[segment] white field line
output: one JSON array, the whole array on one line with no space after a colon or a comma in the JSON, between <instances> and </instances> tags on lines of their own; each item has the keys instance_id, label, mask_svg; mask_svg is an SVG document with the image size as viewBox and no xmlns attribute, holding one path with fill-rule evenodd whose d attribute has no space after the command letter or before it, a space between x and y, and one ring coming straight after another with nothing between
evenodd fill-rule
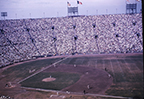
<instances>
[{"instance_id":1,"label":"white field line","mask_svg":"<svg viewBox=\"0 0 144 99\"><path fill-rule=\"evenodd\" d=\"M140 70L137 66L135 62L134 65L137 69L139 72L140 73L144 74L143 73L143 70ZM143 75L140 77L143 78ZM132 61L131 58L130 60ZM134 61L136 62L135 59Z\"/></svg>"},{"instance_id":2,"label":"white field line","mask_svg":"<svg viewBox=\"0 0 144 99\"><path fill-rule=\"evenodd\" d=\"M115 79L114 79L116 83L116 80L113 67L111 60L110 61L111 67L113 74L113 75Z\"/></svg>"},{"instance_id":3,"label":"white field line","mask_svg":"<svg viewBox=\"0 0 144 99\"><path fill-rule=\"evenodd\" d=\"M86 59L82 59L80 66L81 65L86 65L82 63L84 62L83 61Z\"/></svg>"},{"instance_id":4,"label":"white field line","mask_svg":"<svg viewBox=\"0 0 144 99\"><path fill-rule=\"evenodd\" d=\"M119 67L122 73L123 78L125 78L124 73L122 69L118 60L116 59Z\"/></svg>"},{"instance_id":5,"label":"white field line","mask_svg":"<svg viewBox=\"0 0 144 99\"><path fill-rule=\"evenodd\" d=\"M125 60L126 59L123 59L126 65L126 66L129 70L132 76L135 78L135 74L133 73L132 72L129 66Z\"/></svg>"},{"instance_id":6,"label":"white field line","mask_svg":"<svg viewBox=\"0 0 144 99\"><path fill-rule=\"evenodd\" d=\"M115 98L116 99L116 98L123 99L133 99L130 97L116 96L108 95L94 94L87 93L87 94L82 93L78 92L69 92L69 94L66 92L62 91L50 90L37 88L24 87L20 87L22 88L31 90L35 90L47 92L51 92L60 93L66 94L70 95L68 94L75 95L82 95L95 96L101 97L105 97L109 98L107 97L111 98Z\"/></svg>"},{"instance_id":7,"label":"white field line","mask_svg":"<svg viewBox=\"0 0 144 99\"><path fill-rule=\"evenodd\" d=\"M88 63L88 67L92 67L90 66L91 62L90 61L92 60L89 60Z\"/></svg>"},{"instance_id":8,"label":"white field line","mask_svg":"<svg viewBox=\"0 0 144 99\"><path fill-rule=\"evenodd\" d=\"M49 65L46 67L40 70L29 76L19 81L18 84L33 76L34 76L39 73L55 65L64 60L65 60L71 56L71 55L67 57L65 57L65 58L54 63L50 65Z\"/></svg>"},{"instance_id":9,"label":"white field line","mask_svg":"<svg viewBox=\"0 0 144 99\"><path fill-rule=\"evenodd\" d=\"M87 95L96 96L109 98L113 98L117 99L115 98L124 99L133 99L130 97L126 97L118 96L106 95L94 94L85 94Z\"/></svg>"},{"instance_id":10,"label":"white field line","mask_svg":"<svg viewBox=\"0 0 144 99\"><path fill-rule=\"evenodd\" d=\"M75 63L76 62L79 61L81 62L77 64L83 65L83 63L84 59L76 59ZM85 64L84 63L84 65L85 65Z\"/></svg>"},{"instance_id":11,"label":"white field line","mask_svg":"<svg viewBox=\"0 0 144 99\"><path fill-rule=\"evenodd\" d=\"M134 66L139 70L140 70L135 63L134 62ZM131 58L130 59L132 62ZM134 61L136 62L135 59Z\"/></svg>"},{"instance_id":12,"label":"white field line","mask_svg":"<svg viewBox=\"0 0 144 99\"><path fill-rule=\"evenodd\" d=\"M65 58L54 63L51 65L55 65L60 62L67 59L67 58L71 57L71 55L67 57L65 57Z\"/></svg>"},{"instance_id":13,"label":"white field line","mask_svg":"<svg viewBox=\"0 0 144 99\"><path fill-rule=\"evenodd\" d=\"M87 65L89 68L89 59L86 59L87 61L86 67Z\"/></svg>"},{"instance_id":14,"label":"white field line","mask_svg":"<svg viewBox=\"0 0 144 99\"><path fill-rule=\"evenodd\" d=\"M76 65L77 65L78 58L76 58L76 60L72 63Z\"/></svg>"},{"instance_id":15,"label":"white field line","mask_svg":"<svg viewBox=\"0 0 144 99\"><path fill-rule=\"evenodd\" d=\"M72 59L71 57L69 60L68 58L67 64L69 64Z\"/></svg>"},{"instance_id":16,"label":"white field line","mask_svg":"<svg viewBox=\"0 0 144 99\"><path fill-rule=\"evenodd\" d=\"M82 65L83 61L84 60L80 59L77 58L75 62L73 63L77 65L78 64Z\"/></svg>"},{"instance_id":17,"label":"white field line","mask_svg":"<svg viewBox=\"0 0 144 99\"><path fill-rule=\"evenodd\" d=\"M140 60L138 61L143 67L143 60L141 61Z\"/></svg>"}]
</instances>

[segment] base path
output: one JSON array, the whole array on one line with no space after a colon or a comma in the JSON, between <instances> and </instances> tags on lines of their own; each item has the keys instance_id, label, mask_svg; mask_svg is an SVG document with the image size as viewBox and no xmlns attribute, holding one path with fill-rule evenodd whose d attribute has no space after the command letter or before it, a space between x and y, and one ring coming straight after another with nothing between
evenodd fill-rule
<instances>
[{"instance_id":1,"label":"base path","mask_svg":"<svg viewBox=\"0 0 144 99\"><path fill-rule=\"evenodd\" d=\"M76 66L76 67L72 65L59 65L56 67L51 67L46 70L42 71L45 72L61 72L76 73L81 74L81 77L80 78L76 83L61 90L62 91L79 92L83 92L85 90L86 93L91 93L104 94L105 91L110 87L113 82L113 78L111 77L109 77L109 75L106 71L98 69L88 67L80 66Z\"/></svg>"}]
</instances>

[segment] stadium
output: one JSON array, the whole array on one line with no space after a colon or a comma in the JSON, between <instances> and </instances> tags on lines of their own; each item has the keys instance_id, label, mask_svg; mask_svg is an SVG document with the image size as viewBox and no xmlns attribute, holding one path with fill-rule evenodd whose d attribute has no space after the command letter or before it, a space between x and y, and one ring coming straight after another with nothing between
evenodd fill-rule
<instances>
[{"instance_id":1,"label":"stadium","mask_svg":"<svg viewBox=\"0 0 144 99\"><path fill-rule=\"evenodd\" d=\"M143 99L143 46L142 17L142 13L135 13L133 14L109 14L107 15L71 16L53 18L19 19L4 20L0 20L0 98L5 99L115 99L119 98L126 99Z\"/></svg>"}]
</instances>

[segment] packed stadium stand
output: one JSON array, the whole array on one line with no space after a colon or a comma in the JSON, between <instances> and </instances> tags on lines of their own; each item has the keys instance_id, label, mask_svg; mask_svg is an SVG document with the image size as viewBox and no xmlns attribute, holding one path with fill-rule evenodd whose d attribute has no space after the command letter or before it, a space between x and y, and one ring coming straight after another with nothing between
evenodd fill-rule
<instances>
[{"instance_id":1,"label":"packed stadium stand","mask_svg":"<svg viewBox=\"0 0 144 99\"><path fill-rule=\"evenodd\" d=\"M86 16L72 17L50 18L27 19L0 20L0 67L1 67L18 62L34 58L41 57L45 57L55 55L60 55L83 54L105 54L116 53L143 53L143 47L142 18L142 14L116 14L114 15L108 15Z\"/></svg>"}]
</instances>

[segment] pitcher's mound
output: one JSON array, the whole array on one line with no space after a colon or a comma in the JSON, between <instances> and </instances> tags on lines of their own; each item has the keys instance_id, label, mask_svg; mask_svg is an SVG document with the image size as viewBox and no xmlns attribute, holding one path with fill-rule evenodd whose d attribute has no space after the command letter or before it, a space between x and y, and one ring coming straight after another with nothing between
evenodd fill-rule
<instances>
[{"instance_id":1,"label":"pitcher's mound","mask_svg":"<svg viewBox=\"0 0 144 99\"><path fill-rule=\"evenodd\" d=\"M49 82L57 80L55 79L57 78L47 77L49 78L45 78L41 81L45 82Z\"/></svg>"}]
</instances>

